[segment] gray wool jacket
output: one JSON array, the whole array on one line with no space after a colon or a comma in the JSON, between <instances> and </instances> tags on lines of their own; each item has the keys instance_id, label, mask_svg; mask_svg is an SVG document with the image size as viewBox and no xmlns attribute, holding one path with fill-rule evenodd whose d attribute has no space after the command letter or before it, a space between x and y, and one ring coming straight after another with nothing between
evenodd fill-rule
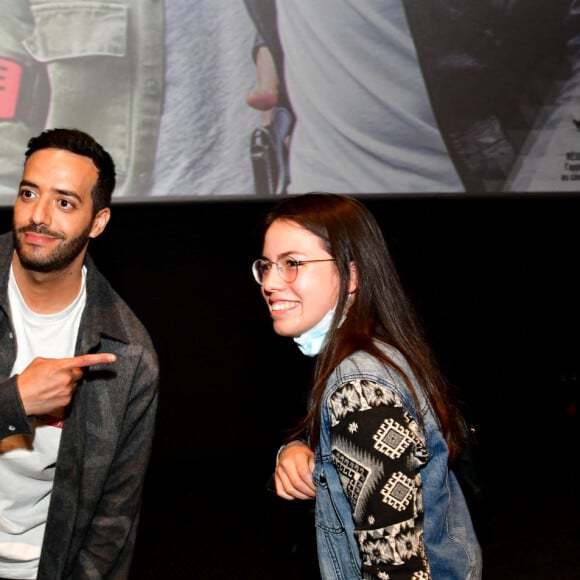
<instances>
[{"instance_id":1,"label":"gray wool jacket","mask_svg":"<svg viewBox=\"0 0 580 580\"><path fill-rule=\"evenodd\" d=\"M87 301L82 317L76 347L76 354L114 352L118 358L115 363L86 368L63 427L37 580L124 579L128 577L135 544L145 475L151 452L158 401L159 375L157 354L147 330L96 267L88 254L85 261ZM13 252L12 233L0 235L0 439L17 434L31 434L34 418L26 415L17 391L16 376L9 376L17 353L7 294L9 273Z\"/></svg>"}]
</instances>

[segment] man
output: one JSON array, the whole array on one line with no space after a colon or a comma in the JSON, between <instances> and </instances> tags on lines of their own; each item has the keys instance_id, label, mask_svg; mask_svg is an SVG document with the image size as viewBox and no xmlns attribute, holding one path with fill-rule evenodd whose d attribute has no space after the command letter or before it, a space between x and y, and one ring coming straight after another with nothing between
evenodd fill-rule
<instances>
[{"instance_id":1,"label":"man","mask_svg":"<svg viewBox=\"0 0 580 580\"><path fill-rule=\"evenodd\" d=\"M103 233L111 214L109 206L115 185L115 167L111 156L90 136L78 130L51 129L29 140L22 177L13 210L13 232L0 236L0 578L51 580L63 578L127 578L135 543L145 473L150 455L158 400L158 359L150 337L143 325L97 269L87 252L89 241Z\"/></svg>"}]
</instances>

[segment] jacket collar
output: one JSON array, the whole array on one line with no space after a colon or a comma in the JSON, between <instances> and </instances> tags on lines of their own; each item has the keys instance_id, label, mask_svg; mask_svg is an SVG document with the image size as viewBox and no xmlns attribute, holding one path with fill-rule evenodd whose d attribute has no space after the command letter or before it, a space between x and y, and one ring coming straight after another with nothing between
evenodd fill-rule
<instances>
[{"instance_id":1,"label":"jacket collar","mask_svg":"<svg viewBox=\"0 0 580 580\"><path fill-rule=\"evenodd\" d=\"M87 269L86 284L87 297L91 297L87 301L81 324L82 332L80 338L80 345L81 352L88 352L95 348L100 342L102 337L108 337L125 343L129 343L129 337L120 322L121 318L117 313L119 298L108 282L96 267L91 256L87 253L84 263ZM9 316L8 289L9 272L14 250L12 232L0 235L0 306Z\"/></svg>"}]
</instances>

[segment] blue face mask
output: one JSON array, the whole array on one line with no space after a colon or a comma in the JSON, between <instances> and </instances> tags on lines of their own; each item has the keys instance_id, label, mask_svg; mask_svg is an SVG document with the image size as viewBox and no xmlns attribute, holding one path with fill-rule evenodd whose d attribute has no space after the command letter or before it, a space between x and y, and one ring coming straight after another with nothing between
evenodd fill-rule
<instances>
[{"instance_id":1,"label":"blue face mask","mask_svg":"<svg viewBox=\"0 0 580 580\"><path fill-rule=\"evenodd\" d=\"M334 307L313 327L293 339L297 344L301 352L305 355L311 357L318 355L321 350L323 344L331 325L335 310Z\"/></svg>"}]
</instances>

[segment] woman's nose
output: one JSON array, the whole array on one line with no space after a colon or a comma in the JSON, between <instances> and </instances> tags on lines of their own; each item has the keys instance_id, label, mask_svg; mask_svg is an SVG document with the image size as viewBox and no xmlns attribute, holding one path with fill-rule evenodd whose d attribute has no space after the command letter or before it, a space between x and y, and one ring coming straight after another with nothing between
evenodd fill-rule
<instances>
[{"instance_id":1,"label":"woman's nose","mask_svg":"<svg viewBox=\"0 0 580 580\"><path fill-rule=\"evenodd\" d=\"M268 292L272 290L278 289L286 284L282 278L277 266L274 265L266 271L263 276L262 283L264 290Z\"/></svg>"}]
</instances>

